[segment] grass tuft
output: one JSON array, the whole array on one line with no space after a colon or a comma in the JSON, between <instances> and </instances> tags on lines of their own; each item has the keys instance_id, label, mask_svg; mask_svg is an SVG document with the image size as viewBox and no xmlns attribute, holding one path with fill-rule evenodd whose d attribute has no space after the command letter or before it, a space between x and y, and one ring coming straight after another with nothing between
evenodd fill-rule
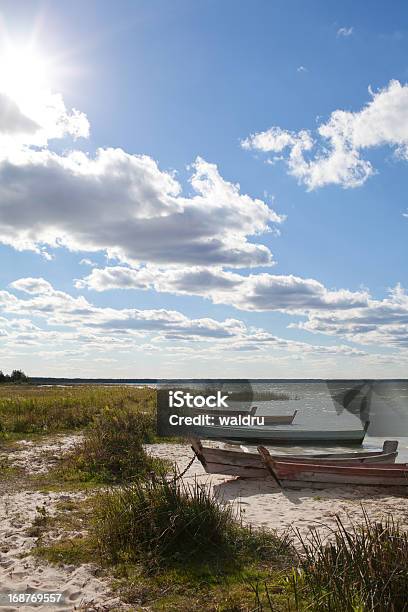
<instances>
[{"instance_id":1,"label":"grass tuft","mask_svg":"<svg viewBox=\"0 0 408 612\"><path fill-rule=\"evenodd\" d=\"M208 487L197 482L189 485L175 477L168 479L163 474L145 479L123 488L99 494L94 531L102 557L107 558L113 563L119 563L124 561L141 562L148 567L153 568L176 563L187 564L212 564L220 562L235 565L247 557L260 559L285 554L290 547L289 542L284 542L271 532L256 531L242 526L232 506L221 504Z\"/></svg>"},{"instance_id":2,"label":"grass tuft","mask_svg":"<svg viewBox=\"0 0 408 612\"><path fill-rule=\"evenodd\" d=\"M364 525L347 529L337 516L337 528L332 542L324 543L317 532L312 532L308 542L302 540L304 551L301 561L300 573L293 582L295 591L303 592L314 601L312 610L330 612L340 610L347 612L378 612L386 610L400 612L408 610L408 534L390 517L381 522L371 522L365 512Z\"/></svg>"},{"instance_id":3,"label":"grass tuft","mask_svg":"<svg viewBox=\"0 0 408 612\"><path fill-rule=\"evenodd\" d=\"M124 482L139 477L156 468L164 468L164 462L149 456L145 451L143 445L150 440L152 435L151 422L151 414L140 410L133 405L125 405L119 408L106 407L95 417L90 427L86 430L83 442L75 448L71 454L65 458L60 471L64 479L69 481L90 481L108 483Z\"/></svg>"}]
</instances>

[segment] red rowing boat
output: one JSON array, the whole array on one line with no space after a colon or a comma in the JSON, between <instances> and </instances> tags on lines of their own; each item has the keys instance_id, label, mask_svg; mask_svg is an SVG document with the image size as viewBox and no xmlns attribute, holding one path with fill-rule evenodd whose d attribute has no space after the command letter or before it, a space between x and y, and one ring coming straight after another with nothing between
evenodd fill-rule
<instances>
[{"instance_id":1,"label":"red rowing boat","mask_svg":"<svg viewBox=\"0 0 408 612\"><path fill-rule=\"evenodd\" d=\"M283 488L322 488L330 486L353 485L386 486L408 486L408 464L376 464L372 463L356 465L351 463L339 465L327 462L305 463L277 460L273 458L265 447L259 446L258 451L268 471L277 484Z\"/></svg>"}]
</instances>

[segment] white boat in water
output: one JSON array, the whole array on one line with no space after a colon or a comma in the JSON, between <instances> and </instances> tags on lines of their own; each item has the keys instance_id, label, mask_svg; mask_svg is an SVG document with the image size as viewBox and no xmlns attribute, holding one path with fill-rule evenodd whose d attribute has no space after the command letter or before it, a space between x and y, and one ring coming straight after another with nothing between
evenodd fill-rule
<instances>
[{"instance_id":1,"label":"white boat in water","mask_svg":"<svg viewBox=\"0 0 408 612\"><path fill-rule=\"evenodd\" d=\"M252 441L261 441L275 443L291 444L306 443L322 444L333 443L347 443L360 444L363 440L369 424L368 421L363 429L348 429L316 430L302 429L292 425L289 429L279 426L255 426L247 427L243 426L237 427L205 426L194 428L194 436L200 438L214 439Z\"/></svg>"}]
</instances>

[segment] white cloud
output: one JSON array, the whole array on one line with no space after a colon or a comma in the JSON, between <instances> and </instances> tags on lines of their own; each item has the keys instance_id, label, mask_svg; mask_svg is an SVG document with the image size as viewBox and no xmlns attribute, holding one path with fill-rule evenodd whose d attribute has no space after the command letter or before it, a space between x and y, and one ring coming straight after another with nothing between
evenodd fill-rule
<instances>
[{"instance_id":1,"label":"white cloud","mask_svg":"<svg viewBox=\"0 0 408 612\"><path fill-rule=\"evenodd\" d=\"M16 280L10 283L10 287L19 291L34 295L52 293L53 289L52 285L47 281L42 278L33 278L27 277Z\"/></svg>"},{"instance_id":2,"label":"white cloud","mask_svg":"<svg viewBox=\"0 0 408 612\"><path fill-rule=\"evenodd\" d=\"M365 289L354 293L346 289L330 290L314 279L306 279L290 275L256 274L245 276L219 269L189 268L184 270L179 268L162 270L155 267L142 267L138 270L122 267L109 267L102 269L93 269L90 275L76 283L78 287L102 291L110 289L153 289L159 292L169 292L176 294L197 295L210 299L217 304L227 304L244 311L278 311L307 320L289 324L290 327L340 338L363 345L379 345L394 348L408 348L408 298L403 288L398 284L384 300L374 300ZM245 350L251 345L246 341Z\"/></svg>"},{"instance_id":3,"label":"white cloud","mask_svg":"<svg viewBox=\"0 0 408 612\"><path fill-rule=\"evenodd\" d=\"M311 332L341 337L360 344L369 344L385 346L396 348L408 348L408 297L405 290L398 284L394 289L390 290L388 297L382 300L375 300L370 298L365 306L353 308L346 311L310 312L307 321L290 326L298 327Z\"/></svg>"},{"instance_id":4,"label":"white cloud","mask_svg":"<svg viewBox=\"0 0 408 612\"><path fill-rule=\"evenodd\" d=\"M334 111L326 123L321 123L317 129L317 134L313 135L308 131L290 132L277 127L250 136L241 143L244 148L276 153L287 152L285 159L290 173L310 190L330 184L338 184L345 188L361 186L375 171L370 161L362 158L361 153L368 149L381 146L392 147L397 158L408 161L408 85L403 85L398 81L391 81L385 88L376 92L370 91L372 99L361 111L355 112L339 110Z\"/></svg>"},{"instance_id":5,"label":"white cloud","mask_svg":"<svg viewBox=\"0 0 408 612\"><path fill-rule=\"evenodd\" d=\"M337 36L340 37L348 37L352 35L354 31L354 28L352 27L342 27L337 30Z\"/></svg>"},{"instance_id":6,"label":"white cloud","mask_svg":"<svg viewBox=\"0 0 408 612\"><path fill-rule=\"evenodd\" d=\"M94 306L82 296L74 297L64 292L55 290L49 282L41 278L22 278L11 283L10 287L15 290L29 295L29 299L22 299L6 291L0 291L0 306L3 313L14 315L36 317L46 320L48 325L67 326L77 329L100 331L104 330L114 332L120 335L126 333L160 333L164 335L172 334L176 336L207 339L212 338L217 338L221 339L240 334L245 328L243 323L234 319L229 319L219 322L209 318L191 319L176 311L161 309L152 310L103 308Z\"/></svg>"},{"instance_id":7,"label":"white cloud","mask_svg":"<svg viewBox=\"0 0 408 612\"><path fill-rule=\"evenodd\" d=\"M209 269L201 267L179 268L169 268L164 269L154 266L141 267L137 269L117 266L100 269L94 268L88 276L76 282L77 288L86 288L101 291L112 289L154 289L159 292L166 292L178 294L197 295L211 299L215 304L229 304L241 310L256 311L270 311L277 310L290 313L303 313L314 310L348 309L366 305L369 297L366 291L352 292L345 289L337 290L329 290L321 283L313 279L306 279L292 275L252 274L246 276L216 268Z\"/></svg>"},{"instance_id":8,"label":"white cloud","mask_svg":"<svg viewBox=\"0 0 408 612\"><path fill-rule=\"evenodd\" d=\"M35 95L25 95L17 98L9 96L9 92L3 90L0 81L0 148L17 149L22 146L31 145L42 147L46 146L49 140L68 136L76 138L89 136L89 123L85 114L75 109L68 111L61 95L47 91L42 92Z\"/></svg>"},{"instance_id":9,"label":"white cloud","mask_svg":"<svg viewBox=\"0 0 408 612\"><path fill-rule=\"evenodd\" d=\"M189 198L181 196L181 186L170 173L161 171L155 161L144 155L130 155L119 149L101 149L93 159L77 151L64 156L47 151L24 150L0 161L0 241L19 249L44 250L45 245L55 247L63 245L71 249L91 252L104 251L110 256L133 264L142 261L196 264L200 262L240 266L272 264L272 255L267 247L249 242L246 237L268 231L271 223L280 223L283 219L262 201L240 193L239 185L225 181L220 175L216 166L198 158L194 164L190 183L196 193Z\"/></svg>"},{"instance_id":10,"label":"white cloud","mask_svg":"<svg viewBox=\"0 0 408 612\"><path fill-rule=\"evenodd\" d=\"M93 157L75 149L60 155L47 147L52 139L86 137L90 134L87 116L75 109L68 110L61 95L34 86L30 96L23 82L10 93L0 81L0 241L19 250L30 249L50 258L47 247L64 246L75 251L95 252L102 251L111 258L134 264L141 262L170 263L242 266L270 265L274 261L267 246L249 241L250 237L270 231L271 225L280 223L284 220L262 200L242 193L239 185L225 180L216 166L198 157L192 165L190 183L193 193L187 198L173 172L161 170L156 161L146 155L129 154L118 148L100 148Z\"/></svg>"},{"instance_id":11,"label":"white cloud","mask_svg":"<svg viewBox=\"0 0 408 612\"><path fill-rule=\"evenodd\" d=\"M23 114L14 100L4 93L0 93L0 135L33 134L41 127L34 121Z\"/></svg>"},{"instance_id":12,"label":"white cloud","mask_svg":"<svg viewBox=\"0 0 408 612\"><path fill-rule=\"evenodd\" d=\"M54 289L49 282L41 278L21 278L9 284L13 290L25 293L28 297L21 298L7 291L0 291L0 310L6 316L0 319L0 329L4 330L4 340L8 346L43 346L46 351L69 350L55 347L62 343L66 345L72 343L75 351L85 347L95 350L134 347L144 343L147 337L155 345L159 343L169 343L173 347L181 342L200 343L200 351L214 353L225 351L240 352L261 351L265 352L278 351L316 355L330 354L360 356L365 353L350 346L321 346L281 338L260 328L249 327L239 320L231 318L220 321L209 318L192 319L175 310L157 309L142 310L133 308L108 308L96 307L82 296L76 297ZM35 317L43 326L34 325L28 317Z\"/></svg>"}]
</instances>

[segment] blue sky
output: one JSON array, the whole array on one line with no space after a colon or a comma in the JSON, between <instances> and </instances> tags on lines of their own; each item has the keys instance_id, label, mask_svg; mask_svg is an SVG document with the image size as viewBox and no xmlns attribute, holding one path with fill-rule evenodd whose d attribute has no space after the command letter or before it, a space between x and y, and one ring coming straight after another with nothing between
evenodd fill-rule
<instances>
[{"instance_id":1,"label":"blue sky","mask_svg":"<svg viewBox=\"0 0 408 612\"><path fill-rule=\"evenodd\" d=\"M407 234L408 92L408 10L403 2L360 3L228 1L99 2L1 2L0 109L0 369L22 367L33 375L102 376L403 377L408 360Z\"/></svg>"}]
</instances>

